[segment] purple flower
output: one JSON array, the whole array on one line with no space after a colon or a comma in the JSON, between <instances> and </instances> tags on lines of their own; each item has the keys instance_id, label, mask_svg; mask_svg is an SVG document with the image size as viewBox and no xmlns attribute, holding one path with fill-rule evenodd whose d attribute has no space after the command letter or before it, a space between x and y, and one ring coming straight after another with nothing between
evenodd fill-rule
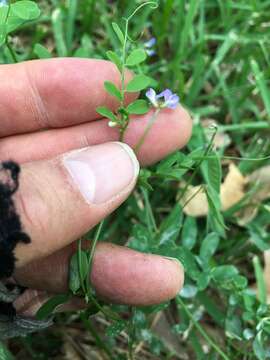
<instances>
[{"instance_id":1,"label":"purple flower","mask_svg":"<svg viewBox=\"0 0 270 360\"><path fill-rule=\"evenodd\" d=\"M160 93L161 94L156 94L155 90L151 88L146 92L146 96L150 101L154 107L159 108L166 108L175 109L179 103L179 99L178 95L173 93L170 89L167 89Z\"/></svg>"},{"instance_id":2,"label":"purple flower","mask_svg":"<svg viewBox=\"0 0 270 360\"><path fill-rule=\"evenodd\" d=\"M147 48L152 48L156 43L156 38L152 37L151 39L144 43L144 46Z\"/></svg>"},{"instance_id":3,"label":"purple flower","mask_svg":"<svg viewBox=\"0 0 270 360\"><path fill-rule=\"evenodd\" d=\"M145 50L148 56L152 56L156 54L155 50L153 48L156 43L156 38L152 37L151 39L144 43Z\"/></svg>"}]
</instances>

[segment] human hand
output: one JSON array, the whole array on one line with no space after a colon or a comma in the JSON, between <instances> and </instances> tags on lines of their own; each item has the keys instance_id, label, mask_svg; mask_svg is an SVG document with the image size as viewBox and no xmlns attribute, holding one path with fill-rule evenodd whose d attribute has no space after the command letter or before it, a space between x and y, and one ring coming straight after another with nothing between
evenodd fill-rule
<instances>
[{"instance_id":1,"label":"human hand","mask_svg":"<svg viewBox=\"0 0 270 360\"><path fill-rule=\"evenodd\" d=\"M16 207L25 231L31 238L31 244L18 244L15 250L17 261L14 277L19 284L30 288L16 304L18 311L31 315L50 294L65 292L68 286L68 274L69 260L76 247L76 240L88 231L118 207L128 196L135 186L139 168L138 162L128 146L116 142L118 138L118 131L107 126L108 121L99 117L95 110L97 106L104 105L112 108L116 106L115 100L104 92L103 85L105 79L119 84L119 76L113 64L100 60L66 59L34 61L13 65L1 65L0 70L1 83L0 94L0 115L1 119L0 136L0 161L11 159L20 163L22 169L19 189L14 198ZM183 284L183 270L177 262L159 256L142 254L126 248L106 243L99 243L96 249L91 276L91 282L100 296L114 302L135 305L145 305L158 303L174 297ZM152 164L185 145L191 134L191 121L186 111L180 107L175 110L163 110L148 135L138 154L140 164L145 165ZM138 142L149 119L149 114L133 118L124 138L131 147ZM129 101L134 100L134 95L130 95Z\"/></svg>"}]
</instances>

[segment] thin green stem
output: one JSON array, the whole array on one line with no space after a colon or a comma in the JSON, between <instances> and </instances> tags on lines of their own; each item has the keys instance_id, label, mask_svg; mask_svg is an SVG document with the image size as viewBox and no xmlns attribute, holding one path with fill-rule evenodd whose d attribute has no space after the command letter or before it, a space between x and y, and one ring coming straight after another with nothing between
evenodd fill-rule
<instances>
[{"instance_id":1,"label":"thin green stem","mask_svg":"<svg viewBox=\"0 0 270 360\"><path fill-rule=\"evenodd\" d=\"M270 155L268 155L268 156L256 158L241 157L229 156L220 156L220 159L225 160L231 160L248 161L255 161L253 162L259 161L263 161L268 160L270 159ZM192 159L195 160L204 160L213 159L216 157L212 156L208 156L196 157L196 156Z\"/></svg>"},{"instance_id":2,"label":"thin green stem","mask_svg":"<svg viewBox=\"0 0 270 360\"><path fill-rule=\"evenodd\" d=\"M182 210L187 206L189 202L191 202L193 198L195 198L198 193L200 193L200 192L204 187L204 185L201 185L197 191L191 196L187 200L182 207Z\"/></svg>"},{"instance_id":3,"label":"thin green stem","mask_svg":"<svg viewBox=\"0 0 270 360\"><path fill-rule=\"evenodd\" d=\"M97 243L100 237L100 236L104 222L104 220L100 222L100 223L95 234L95 236L92 245L89 255L88 271L87 284L86 283L87 290L87 294L88 296L91 292L91 275L93 259Z\"/></svg>"},{"instance_id":4,"label":"thin green stem","mask_svg":"<svg viewBox=\"0 0 270 360\"><path fill-rule=\"evenodd\" d=\"M78 249L77 256L79 271L80 281L81 287L84 293L86 293L86 289L83 276L82 265L82 240L80 239L78 243Z\"/></svg>"},{"instance_id":5,"label":"thin green stem","mask_svg":"<svg viewBox=\"0 0 270 360\"><path fill-rule=\"evenodd\" d=\"M136 309L137 308L133 307L131 309L131 316L129 324L129 335L128 344L129 360L133 360L134 358L133 354L135 353L133 351L134 345L135 329L133 319L134 314L135 316Z\"/></svg>"},{"instance_id":6,"label":"thin green stem","mask_svg":"<svg viewBox=\"0 0 270 360\"><path fill-rule=\"evenodd\" d=\"M210 140L209 144L206 149L204 153L204 155L200 160L185 186L180 195L179 201L180 200L183 198L183 197L189 186L192 182L197 174L202 163L206 158L206 157L211 150L213 145L214 139L216 135L217 131L217 127L216 129L215 127L214 132Z\"/></svg>"},{"instance_id":7,"label":"thin green stem","mask_svg":"<svg viewBox=\"0 0 270 360\"><path fill-rule=\"evenodd\" d=\"M102 340L97 332L94 327L86 316L86 314L82 312L80 315L80 317L85 327L94 338L96 343L99 347L102 350L106 353L109 358L109 359L114 360L114 357L111 351L106 345L104 341Z\"/></svg>"},{"instance_id":8,"label":"thin green stem","mask_svg":"<svg viewBox=\"0 0 270 360\"><path fill-rule=\"evenodd\" d=\"M149 222L149 227L151 227L156 232L158 232L158 229L156 223L151 206L149 199L148 194L146 190L147 189L142 188L142 192L144 199L147 212L148 217L150 221Z\"/></svg>"},{"instance_id":9,"label":"thin green stem","mask_svg":"<svg viewBox=\"0 0 270 360\"><path fill-rule=\"evenodd\" d=\"M153 1L150 1L146 2L138 6L134 11L127 19L128 21L132 19L132 18L139 10L145 6L149 5L151 6L152 4L152 9L156 9L158 7L158 3Z\"/></svg>"},{"instance_id":10,"label":"thin green stem","mask_svg":"<svg viewBox=\"0 0 270 360\"><path fill-rule=\"evenodd\" d=\"M250 130L269 129L270 125L269 126L269 122L263 121L259 121L257 122L249 122L241 124L237 124L223 125L219 126L218 129L219 132L234 131Z\"/></svg>"},{"instance_id":11,"label":"thin green stem","mask_svg":"<svg viewBox=\"0 0 270 360\"><path fill-rule=\"evenodd\" d=\"M136 145L134 149L135 153L139 153L138 152L143 144L148 134L157 118L158 115L161 109L157 108L154 113L150 119L146 127L142 136Z\"/></svg>"},{"instance_id":12,"label":"thin green stem","mask_svg":"<svg viewBox=\"0 0 270 360\"><path fill-rule=\"evenodd\" d=\"M199 332L214 350L225 360L230 360L229 358L207 333L199 323L197 320L195 320L192 314L184 303L179 296L177 296L176 301L182 308L188 317L189 317L193 324Z\"/></svg>"},{"instance_id":13,"label":"thin green stem","mask_svg":"<svg viewBox=\"0 0 270 360\"><path fill-rule=\"evenodd\" d=\"M125 80L126 58L126 54L127 46L128 34L129 22L138 11L145 6L150 5L154 9L158 7L157 3L153 1L148 1L138 6L131 15L126 18L124 18L125 22L124 39L122 51L122 57L121 62L122 60L121 75L121 96L120 107L123 108L125 107ZM119 139L122 143L124 140L125 132L128 127L129 123L129 115L127 115L121 114L120 127L120 135Z\"/></svg>"},{"instance_id":14,"label":"thin green stem","mask_svg":"<svg viewBox=\"0 0 270 360\"><path fill-rule=\"evenodd\" d=\"M103 308L91 293L89 295L88 293L89 299L97 308L103 315L109 319L114 321L118 321L122 319L121 318L118 314L110 312L108 312L104 307Z\"/></svg>"}]
</instances>

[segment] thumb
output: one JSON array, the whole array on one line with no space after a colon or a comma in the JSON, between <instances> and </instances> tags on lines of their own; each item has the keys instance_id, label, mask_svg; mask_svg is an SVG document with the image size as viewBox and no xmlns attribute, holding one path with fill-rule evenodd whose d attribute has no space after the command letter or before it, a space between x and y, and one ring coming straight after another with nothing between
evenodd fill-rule
<instances>
[{"instance_id":1,"label":"thumb","mask_svg":"<svg viewBox=\"0 0 270 360\"><path fill-rule=\"evenodd\" d=\"M120 205L128 196L135 185L139 170L139 164L133 152L126 144L112 142L73 151L56 158L46 161L40 161L24 164L21 173L19 190L14 197L16 209L21 219L24 231L30 236L31 240L29 244L19 243L14 251L17 261L16 266L20 267L34 260L48 255L79 238Z\"/></svg>"}]
</instances>

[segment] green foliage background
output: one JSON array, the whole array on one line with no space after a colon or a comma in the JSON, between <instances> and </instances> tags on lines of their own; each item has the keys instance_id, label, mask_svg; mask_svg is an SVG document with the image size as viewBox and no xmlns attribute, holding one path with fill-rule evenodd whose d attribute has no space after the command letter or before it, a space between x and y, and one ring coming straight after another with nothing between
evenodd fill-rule
<instances>
[{"instance_id":1,"label":"green foliage background","mask_svg":"<svg viewBox=\"0 0 270 360\"><path fill-rule=\"evenodd\" d=\"M240 227L237 221L237 212L252 201L252 188L245 200L222 214L220 210L219 197L220 183L229 163L223 155L241 158L264 158L270 154L269 141L270 97L269 85L270 69L270 0L161 0L156 10L146 7L132 19L129 36L141 45L153 36L157 39L156 54L138 69L157 80L157 89L170 88L180 96L181 102L190 112L194 120L193 136L186 149L171 156L156 166L142 172L140 186L124 205L105 222L100 239L124 244L128 238L128 245L142 251L159 253L180 258L186 270L185 290L172 303L146 309L111 308L120 312L123 319L131 318L133 347L143 342L142 350L133 356L137 359L270 359L270 314L262 271L262 254L269 246L269 201L258 204L258 215L249 223ZM4 63L57 56L68 56L105 59L107 50L119 51L120 43L111 25L113 21L123 26L122 18L128 16L141 1L72 0L66 1L37 1L41 11L40 17L33 9L12 9L12 24L6 24L6 15L0 7L1 44L0 61ZM99 320L100 314L89 320L76 315L61 315L56 320L56 325L46 333L10 341L8 345L16 359L45 359L64 358L61 354L66 339L63 333L79 328L78 347L85 341L104 358L123 359L130 357L125 333L131 334L125 322L105 323ZM181 194L178 182L188 182L191 177L193 185L204 184L208 196L209 218L196 218L185 216L177 200ZM206 147L210 144L201 120L207 118L215 119L219 123L218 131L230 134L231 142L216 151ZM174 347L163 337L152 331L151 323L162 310L179 347ZM233 160L244 175L266 164L270 160L252 161ZM84 349L80 358L91 358ZM3 347L1 358L9 359ZM257 286L260 292L257 298L254 289Z\"/></svg>"}]
</instances>

